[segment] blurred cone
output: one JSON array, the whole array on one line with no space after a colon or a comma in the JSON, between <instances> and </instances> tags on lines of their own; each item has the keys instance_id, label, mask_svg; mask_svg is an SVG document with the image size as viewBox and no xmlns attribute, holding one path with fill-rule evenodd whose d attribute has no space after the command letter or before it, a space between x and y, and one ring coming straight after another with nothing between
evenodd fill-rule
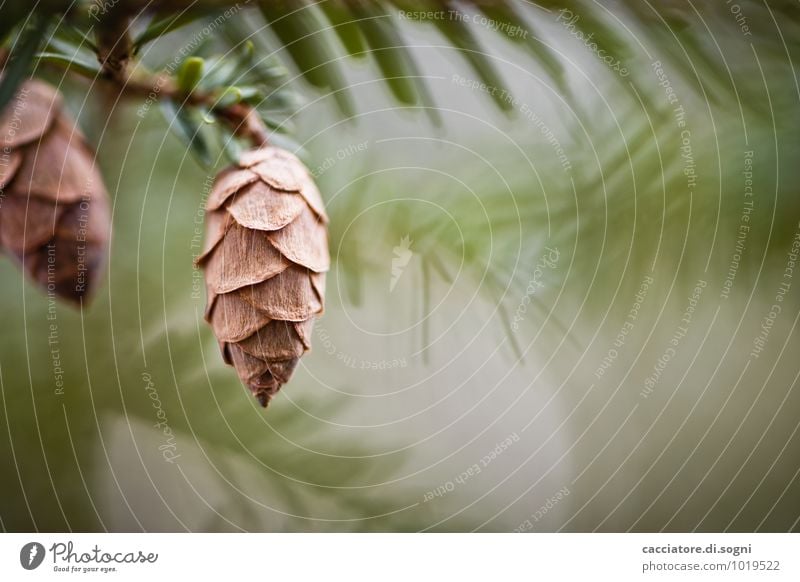
<instances>
[{"instance_id":1,"label":"blurred cone","mask_svg":"<svg viewBox=\"0 0 800 582\"><path fill-rule=\"evenodd\" d=\"M219 341L225 362L235 367L241 379L265 408L284 383L288 382L300 358L310 347L314 318L323 312L325 276L330 264L327 237L327 218L321 196L304 165L292 154L274 147L269 146L243 153L238 165L222 171L217 178L206 205L206 237L204 253L196 261L204 270L208 297L206 315Z\"/></svg>"},{"instance_id":2,"label":"blurred cone","mask_svg":"<svg viewBox=\"0 0 800 582\"><path fill-rule=\"evenodd\" d=\"M108 196L94 162L94 155L72 121L63 110L61 96L53 87L36 80L27 80L0 116L0 243L3 249L17 260L32 279L51 293L76 303L89 295L98 280L109 236L110 222Z\"/></svg>"}]
</instances>

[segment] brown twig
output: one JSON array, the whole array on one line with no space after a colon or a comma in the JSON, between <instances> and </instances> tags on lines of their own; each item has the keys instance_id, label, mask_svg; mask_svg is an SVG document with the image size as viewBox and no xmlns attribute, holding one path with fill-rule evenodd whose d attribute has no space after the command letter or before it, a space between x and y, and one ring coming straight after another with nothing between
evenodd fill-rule
<instances>
[{"instance_id":1,"label":"brown twig","mask_svg":"<svg viewBox=\"0 0 800 582\"><path fill-rule=\"evenodd\" d=\"M245 104L240 103L228 107L219 112L221 116L233 129L236 134L250 140L254 147L263 147L267 145L269 133L265 125L253 108Z\"/></svg>"},{"instance_id":2,"label":"brown twig","mask_svg":"<svg viewBox=\"0 0 800 582\"><path fill-rule=\"evenodd\" d=\"M235 134L251 141L254 147L262 147L267 144L269 131L255 110L247 104L239 103L223 108L215 107L220 96L215 92L193 91L187 94L178 87L173 77L165 73L145 74L138 70L134 70L126 64L123 74L112 74L106 73L98 77L91 77L77 69L70 71L92 81L99 81L123 96L141 99L171 99L184 105L193 106L206 106L212 108L221 120L225 121ZM61 63L49 62L48 66L61 67L67 66Z\"/></svg>"},{"instance_id":3,"label":"brown twig","mask_svg":"<svg viewBox=\"0 0 800 582\"><path fill-rule=\"evenodd\" d=\"M113 83L123 94L145 98L168 98L180 101L184 104L194 106L206 105L214 109L215 113L231 127L235 134L250 140L255 147L263 147L268 141L269 131L255 110L247 104L239 103L222 108L214 108L218 100L218 95L212 92L206 92L194 91L188 94L182 92L169 75L160 74L145 78L129 78L121 84L115 78L105 78L107 82Z\"/></svg>"},{"instance_id":4,"label":"brown twig","mask_svg":"<svg viewBox=\"0 0 800 582\"><path fill-rule=\"evenodd\" d=\"M133 44L130 32L131 18L129 14L120 10L112 10L102 21L97 30L97 36L98 60L101 65L103 74L108 78L118 81L124 81L127 77L129 61L132 53Z\"/></svg>"}]
</instances>

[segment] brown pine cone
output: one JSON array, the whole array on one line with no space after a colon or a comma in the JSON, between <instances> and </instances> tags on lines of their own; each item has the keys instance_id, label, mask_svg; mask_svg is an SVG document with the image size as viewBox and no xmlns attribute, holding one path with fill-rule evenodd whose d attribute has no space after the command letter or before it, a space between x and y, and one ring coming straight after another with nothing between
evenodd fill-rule
<instances>
[{"instance_id":1,"label":"brown pine cone","mask_svg":"<svg viewBox=\"0 0 800 582\"><path fill-rule=\"evenodd\" d=\"M326 225L328 221L321 196L306 168L294 155L274 147L268 146L243 154L238 165L222 171L218 176L206 204L206 237L204 253L196 261L205 271L207 294L206 316L219 340L224 360L235 367L240 377L264 407L283 385L288 382L300 358L310 347L314 318L323 312L325 276L330 264Z\"/></svg>"},{"instance_id":2,"label":"brown pine cone","mask_svg":"<svg viewBox=\"0 0 800 582\"><path fill-rule=\"evenodd\" d=\"M94 161L94 154L79 131L64 110L61 96L55 89L40 81L29 80L24 82L14 99L7 105L0 118L0 243L3 249L20 263L31 278L48 291L76 303L87 297L96 285L101 270L109 236L110 218L108 195Z\"/></svg>"}]
</instances>

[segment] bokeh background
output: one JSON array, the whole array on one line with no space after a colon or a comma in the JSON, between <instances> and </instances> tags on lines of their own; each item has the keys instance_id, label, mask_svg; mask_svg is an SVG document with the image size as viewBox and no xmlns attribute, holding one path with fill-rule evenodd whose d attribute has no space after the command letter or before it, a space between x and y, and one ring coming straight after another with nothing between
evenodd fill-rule
<instances>
[{"instance_id":1,"label":"bokeh background","mask_svg":"<svg viewBox=\"0 0 800 582\"><path fill-rule=\"evenodd\" d=\"M107 278L89 307L53 306L7 259L0 262L0 461L0 524L5 531L782 531L800 529L799 349L800 281L796 254L800 243L799 22L795 2L738 2L643 4L638 18L612 1L572 7L585 34L592 33L628 73L609 68L574 32L558 4L526 5L527 34L541 41L550 60L476 22L469 27L504 78L510 109L502 112L459 54L429 23L395 18L431 89L442 122L437 126L422 107L400 107L389 95L372 60L346 62L357 115L344 119L330 97L295 79L306 100L290 121L330 209L332 259L325 316L315 326L314 349L265 413L222 360L203 315L204 289L193 264L210 173L192 159L155 108L139 117L140 102L110 99L101 89L47 70L36 71L60 86L99 156L99 163L115 205ZM145 58L167 60L192 32L178 32L154 43ZM269 44L260 15L246 8L239 16ZM59 365L65 383L61 394L55 384Z\"/></svg>"}]
</instances>

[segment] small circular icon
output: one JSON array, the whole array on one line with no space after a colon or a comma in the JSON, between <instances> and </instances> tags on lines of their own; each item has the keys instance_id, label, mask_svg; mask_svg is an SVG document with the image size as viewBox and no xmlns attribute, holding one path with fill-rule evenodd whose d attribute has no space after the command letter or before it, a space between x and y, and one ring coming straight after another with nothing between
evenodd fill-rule
<instances>
[{"instance_id":1,"label":"small circular icon","mask_svg":"<svg viewBox=\"0 0 800 582\"><path fill-rule=\"evenodd\" d=\"M20 552L20 562L23 568L27 570L32 570L41 565L45 557L45 549L43 545L37 542L29 542L23 546Z\"/></svg>"}]
</instances>

